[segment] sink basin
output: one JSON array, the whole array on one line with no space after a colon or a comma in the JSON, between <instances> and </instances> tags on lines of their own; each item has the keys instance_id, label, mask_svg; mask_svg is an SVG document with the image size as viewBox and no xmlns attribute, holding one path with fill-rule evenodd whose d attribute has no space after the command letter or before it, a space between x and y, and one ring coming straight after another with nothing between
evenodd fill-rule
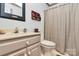
<instances>
[{"instance_id":1,"label":"sink basin","mask_svg":"<svg viewBox=\"0 0 79 59\"><path fill-rule=\"evenodd\" d=\"M0 28L0 35L7 34L8 34L11 33L9 34L14 33L14 29L8 29Z\"/></svg>"},{"instance_id":2,"label":"sink basin","mask_svg":"<svg viewBox=\"0 0 79 59\"><path fill-rule=\"evenodd\" d=\"M4 34L6 33L0 33L0 35Z\"/></svg>"}]
</instances>

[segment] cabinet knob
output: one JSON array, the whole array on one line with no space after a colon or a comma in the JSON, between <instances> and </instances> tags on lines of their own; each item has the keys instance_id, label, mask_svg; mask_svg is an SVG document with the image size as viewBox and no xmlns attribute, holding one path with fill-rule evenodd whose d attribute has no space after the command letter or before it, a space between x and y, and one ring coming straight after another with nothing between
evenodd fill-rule
<instances>
[{"instance_id":1,"label":"cabinet knob","mask_svg":"<svg viewBox=\"0 0 79 59\"><path fill-rule=\"evenodd\" d=\"M29 45L29 41L27 41L26 44Z\"/></svg>"},{"instance_id":2,"label":"cabinet knob","mask_svg":"<svg viewBox=\"0 0 79 59\"><path fill-rule=\"evenodd\" d=\"M28 51L28 55L31 55L31 51Z\"/></svg>"}]
</instances>

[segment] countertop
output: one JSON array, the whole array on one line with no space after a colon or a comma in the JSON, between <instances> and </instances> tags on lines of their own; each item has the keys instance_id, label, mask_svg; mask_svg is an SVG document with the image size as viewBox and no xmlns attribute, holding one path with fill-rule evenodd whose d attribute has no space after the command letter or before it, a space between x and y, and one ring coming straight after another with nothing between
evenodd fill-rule
<instances>
[{"instance_id":1,"label":"countertop","mask_svg":"<svg viewBox=\"0 0 79 59\"><path fill-rule=\"evenodd\" d=\"M36 35L40 35L40 33L31 32L28 32L24 33L10 33L4 34L0 34L0 41L9 39L21 37L28 36Z\"/></svg>"}]
</instances>

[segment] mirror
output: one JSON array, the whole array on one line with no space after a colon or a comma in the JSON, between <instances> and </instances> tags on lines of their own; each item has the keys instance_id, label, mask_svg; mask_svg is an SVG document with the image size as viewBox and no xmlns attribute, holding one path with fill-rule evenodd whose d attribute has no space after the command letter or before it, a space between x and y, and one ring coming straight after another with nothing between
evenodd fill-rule
<instances>
[{"instance_id":1,"label":"mirror","mask_svg":"<svg viewBox=\"0 0 79 59\"><path fill-rule=\"evenodd\" d=\"M25 3L0 3L0 14L1 12L0 16L6 18L18 20L23 21L25 21Z\"/></svg>"},{"instance_id":2,"label":"mirror","mask_svg":"<svg viewBox=\"0 0 79 59\"><path fill-rule=\"evenodd\" d=\"M22 3L16 4L18 3L5 3L5 9L4 9L6 14L7 13L8 13L20 16L22 16Z\"/></svg>"}]
</instances>

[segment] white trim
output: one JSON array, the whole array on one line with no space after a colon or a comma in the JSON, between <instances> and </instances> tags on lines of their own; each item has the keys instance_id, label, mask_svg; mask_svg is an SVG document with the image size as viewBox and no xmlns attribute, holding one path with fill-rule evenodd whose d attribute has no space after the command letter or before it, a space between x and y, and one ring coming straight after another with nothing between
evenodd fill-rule
<instances>
[{"instance_id":1,"label":"white trim","mask_svg":"<svg viewBox=\"0 0 79 59\"><path fill-rule=\"evenodd\" d=\"M55 5L54 5L45 10L46 11L50 9L59 7L70 3L60 3Z\"/></svg>"}]
</instances>

